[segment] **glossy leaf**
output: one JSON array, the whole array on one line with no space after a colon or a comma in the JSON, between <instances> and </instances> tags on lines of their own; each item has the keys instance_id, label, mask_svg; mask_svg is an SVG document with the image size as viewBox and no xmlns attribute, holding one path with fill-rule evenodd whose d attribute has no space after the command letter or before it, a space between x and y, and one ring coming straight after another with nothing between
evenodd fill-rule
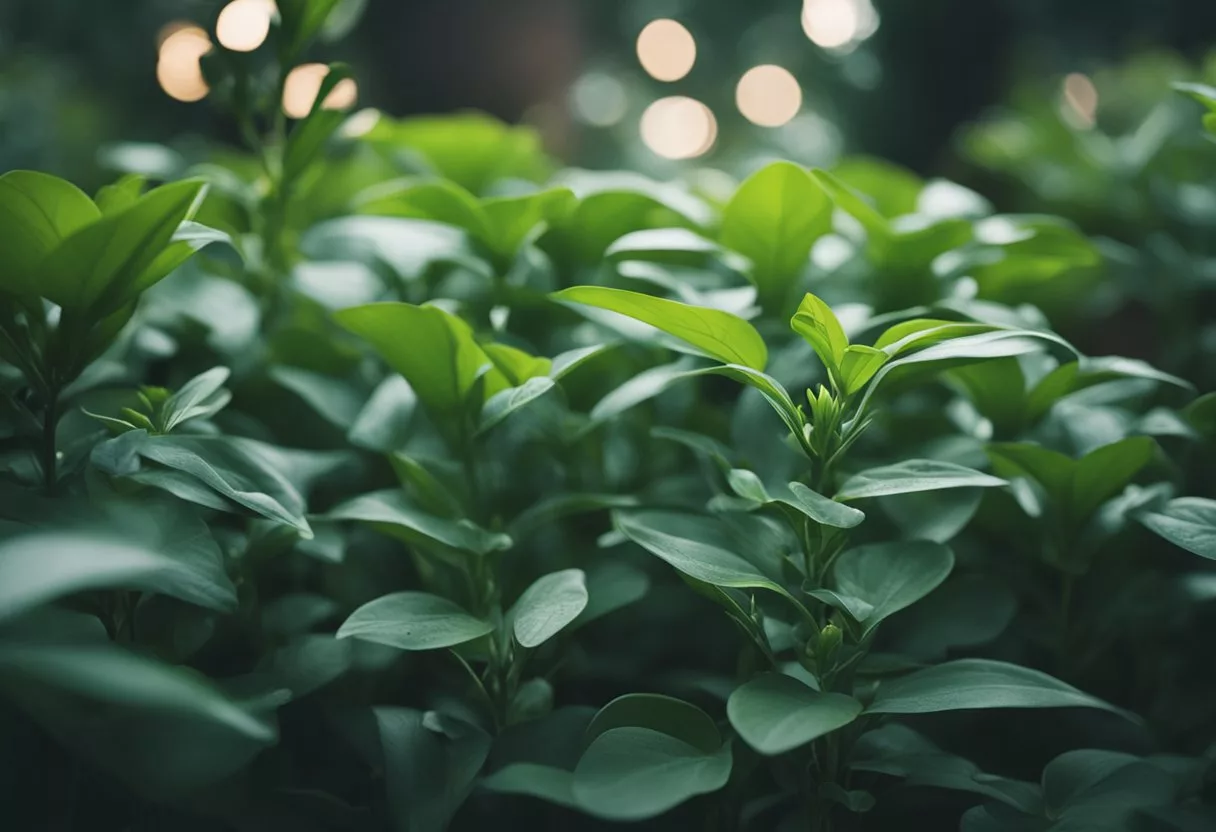
<instances>
[{"instance_id":1,"label":"glossy leaf","mask_svg":"<svg viewBox=\"0 0 1216 832\"><path fill-rule=\"evenodd\" d=\"M617 513L615 520L616 528L627 537L681 572L704 583L721 587L766 589L784 595L789 595L783 588L764 575L744 558L724 549L663 531L664 521L679 518L657 512Z\"/></svg>"},{"instance_id":2,"label":"glossy leaf","mask_svg":"<svg viewBox=\"0 0 1216 832\"><path fill-rule=\"evenodd\" d=\"M752 748L765 755L783 754L846 725L856 719L863 712L861 703L849 696L836 693L822 693L789 676L767 673L756 677L735 690L728 701L727 712L732 725Z\"/></svg>"},{"instance_id":3,"label":"glossy leaf","mask_svg":"<svg viewBox=\"0 0 1216 832\"><path fill-rule=\"evenodd\" d=\"M1182 497L1170 501L1163 506L1143 511L1134 515L1139 522L1155 533L1177 546L1205 558L1216 560L1216 501L1198 497Z\"/></svg>"},{"instance_id":4,"label":"glossy leaf","mask_svg":"<svg viewBox=\"0 0 1216 832\"><path fill-rule=\"evenodd\" d=\"M616 312L646 323L685 341L712 357L728 364L739 364L754 370L763 371L767 358L767 349L760 335L749 323L727 312L698 307L639 293L604 287L582 286L564 290L552 296L557 301L584 304Z\"/></svg>"},{"instance_id":5,"label":"glossy leaf","mask_svg":"<svg viewBox=\"0 0 1216 832\"><path fill-rule=\"evenodd\" d=\"M1007 481L954 463L936 460L924 459L907 461L861 472L850 477L841 488L835 499L845 501L954 488L978 488L999 487L1007 485Z\"/></svg>"},{"instance_id":6,"label":"glossy leaf","mask_svg":"<svg viewBox=\"0 0 1216 832\"><path fill-rule=\"evenodd\" d=\"M935 589L949 576L954 564L954 555L947 546L926 541L910 541L869 544L848 550L839 556L832 571L835 588L841 594L862 600L872 609L860 619L868 633L889 616L917 602Z\"/></svg>"},{"instance_id":7,"label":"glossy leaf","mask_svg":"<svg viewBox=\"0 0 1216 832\"><path fill-rule=\"evenodd\" d=\"M746 256L752 262L751 281L756 284L761 305L776 311L788 299L795 282L809 263L809 255L813 243L831 229L831 202L805 168L789 162L775 162L759 170L742 183L723 211L720 234L722 244Z\"/></svg>"},{"instance_id":8,"label":"glossy leaf","mask_svg":"<svg viewBox=\"0 0 1216 832\"><path fill-rule=\"evenodd\" d=\"M568 569L544 576L530 585L515 603L508 615L516 640L525 648L535 648L551 638L575 620L589 604L585 573L580 569Z\"/></svg>"},{"instance_id":9,"label":"glossy leaf","mask_svg":"<svg viewBox=\"0 0 1216 832\"><path fill-rule=\"evenodd\" d=\"M366 603L351 614L337 631L337 638L357 638L408 651L429 650L456 646L483 637L494 630L491 623L472 616L451 601L428 593L410 591L390 594Z\"/></svg>"}]
</instances>

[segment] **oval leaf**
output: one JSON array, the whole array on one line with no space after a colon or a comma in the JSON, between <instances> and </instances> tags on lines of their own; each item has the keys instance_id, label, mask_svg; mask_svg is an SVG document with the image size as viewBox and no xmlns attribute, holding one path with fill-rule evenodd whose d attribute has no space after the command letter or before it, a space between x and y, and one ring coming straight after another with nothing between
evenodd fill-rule
<instances>
[{"instance_id":1,"label":"oval leaf","mask_svg":"<svg viewBox=\"0 0 1216 832\"><path fill-rule=\"evenodd\" d=\"M485 636L493 631L493 624L474 617L449 600L423 592L400 592L381 597L358 608L341 626L337 633L337 638L353 637L405 650L427 650L451 647Z\"/></svg>"},{"instance_id":2,"label":"oval leaf","mask_svg":"<svg viewBox=\"0 0 1216 832\"><path fill-rule=\"evenodd\" d=\"M694 796L715 791L726 784L731 768L730 746L725 745L710 755L672 736L645 728L623 727L609 730L595 739L579 761L574 773L573 794L579 806L591 814L617 821L640 820L661 814Z\"/></svg>"},{"instance_id":3,"label":"oval leaf","mask_svg":"<svg viewBox=\"0 0 1216 832\"><path fill-rule=\"evenodd\" d=\"M843 595L862 600L873 609L862 619L868 633L884 619L926 596L946 579L953 568L954 558L952 551L944 545L927 541L909 541L871 544L848 550L840 555L832 571L837 591Z\"/></svg>"},{"instance_id":4,"label":"oval leaf","mask_svg":"<svg viewBox=\"0 0 1216 832\"><path fill-rule=\"evenodd\" d=\"M518 600L509 614L516 639L523 647L532 648L539 646L568 625L583 611L588 601L584 572L580 569L568 569L544 576L533 583Z\"/></svg>"},{"instance_id":5,"label":"oval leaf","mask_svg":"<svg viewBox=\"0 0 1216 832\"><path fill-rule=\"evenodd\" d=\"M761 754L772 755L785 753L852 722L862 711L862 704L852 697L836 693L822 693L789 676L769 673L758 676L734 691L728 700L727 711L730 722L748 744Z\"/></svg>"}]
</instances>

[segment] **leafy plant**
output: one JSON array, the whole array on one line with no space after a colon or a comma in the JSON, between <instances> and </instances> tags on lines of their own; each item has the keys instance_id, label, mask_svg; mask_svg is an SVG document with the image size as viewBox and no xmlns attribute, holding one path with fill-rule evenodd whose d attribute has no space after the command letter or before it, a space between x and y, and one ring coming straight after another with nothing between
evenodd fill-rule
<instances>
[{"instance_id":1,"label":"leafy plant","mask_svg":"<svg viewBox=\"0 0 1216 832\"><path fill-rule=\"evenodd\" d=\"M9 813L39 828L467 830L487 827L796 830L948 829L1202 829L1213 823L1211 631L1216 510L1211 499L1212 395L1165 356L1088 355L1074 300L1105 281L1098 247L1068 218L1002 213L972 190L857 157L824 172L775 161L714 201L684 181L655 182L635 174L554 169L533 132L477 114L403 119L328 109L329 95L353 70L332 64L308 115L292 124L279 108L287 74L358 3L283 1L266 48L204 58L215 102L247 141L244 150L110 152L111 159L177 159L149 179L130 171L91 199L60 179L20 170L0 176L0 761Z\"/></svg>"}]
</instances>

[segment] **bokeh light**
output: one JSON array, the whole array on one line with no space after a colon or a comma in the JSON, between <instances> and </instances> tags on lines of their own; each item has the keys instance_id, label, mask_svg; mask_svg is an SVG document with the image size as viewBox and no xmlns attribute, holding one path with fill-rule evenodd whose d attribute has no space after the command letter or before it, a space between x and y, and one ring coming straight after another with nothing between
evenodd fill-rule
<instances>
[{"instance_id":1,"label":"bokeh light","mask_svg":"<svg viewBox=\"0 0 1216 832\"><path fill-rule=\"evenodd\" d=\"M158 82L165 93L178 101L193 102L203 99L209 93L209 87L202 73L199 59L212 49L212 43L206 31L195 25L184 23L171 25L162 30L162 38L159 48L156 74Z\"/></svg>"},{"instance_id":2,"label":"bokeh light","mask_svg":"<svg viewBox=\"0 0 1216 832\"><path fill-rule=\"evenodd\" d=\"M381 112L375 108L365 108L349 116L340 129L340 134L347 138L359 138L370 132L378 123L381 117Z\"/></svg>"},{"instance_id":3,"label":"bokeh light","mask_svg":"<svg viewBox=\"0 0 1216 832\"><path fill-rule=\"evenodd\" d=\"M319 63L311 63L295 67L288 75L285 81L282 105L285 114L291 118L298 119L306 117L311 110L329 69L327 65ZM353 106L357 99L357 84L353 79L347 78L338 82L323 101L322 106L327 109L343 110Z\"/></svg>"},{"instance_id":4,"label":"bokeh light","mask_svg":"<svg viewBox=\"0 0 1216 832\"><path fill-rule=\"evenodd\" d=\"M637 38L637 56L644 70L656 80L670 82L683 78L691 71L696 59L696 44L692 35L682 24L670 19L657 19L645 26Z\"/></svg>"},{"instance_id":5,"label":"bokeh light","mask_svg":"<svg viewBox=\"0 0 1216 832\"><path fill-rule=\"evenodd\" d=\"M788 70L776 65L761 65L748 70L741 78L736 89L736 103L741 113L751 122L764 127L778 127L787 123L796 116L802 106L802 91L798 82Z\"/></svg>"},{"instance_id":6,"label":"bokeh light","mask_svg":"<svg viewBox=\"0 0 1216 832\"><path fill-rule=\"evenodd\" d=\"M654 101L643 113L640 124L640 130L643 141L650 150L661 157L675 160L697 158L712 149L717 137L717 122L711 110L701 102L685 96L671 96Z\"/></svg>"},{"instance_id":7,"label":"bokeh light","mask_svg":"<svg viewBox=\"0 0 1216 832\"><path fill-rule=\"evenodd\" d=\"M869 0L804 0L801 21L804 32L811 41L822 48L835 51L846 51L872 35L878 29L879 19L877 13Z\"/></svg>"},{"instance_id":8,"label":"bokeh light","mask_svg":"<svg viewBox=\"0 0 1216 832\"><path fill-rule=\"evenodd\" d=\"M576 118L589 125L597 127L608 127L620 122L628 111L628 97L622 84L612 76L601 72L589 72L578 79L573 85L570 91L570 106Z\"/></svg>"},{"instance_id":9,"label":"bokeh light","mask_svg":"<svg viewBox=\"0 0 1216 832\"><path fill-rule=\"evenodd\" d=\"M1064 118L1079 128L1088 129L1095 126L1099 99L1099 94L1092 80L1086 75L1079 73L1072 73L1065 77L1062 86L1061 105Z\"/></svg>"},{"instance_id":10,"label":"bokeh light","mask_svg":"<svg viewBox=\"0 0 1216 832\"><path fill-rule=\"evenodd\" d=\"M216 24L216 37L220 44L231 51L248 52L256 50L266 40L275 8L273 0L234 0L221 11Z\"/></svg>"}]
</instances>

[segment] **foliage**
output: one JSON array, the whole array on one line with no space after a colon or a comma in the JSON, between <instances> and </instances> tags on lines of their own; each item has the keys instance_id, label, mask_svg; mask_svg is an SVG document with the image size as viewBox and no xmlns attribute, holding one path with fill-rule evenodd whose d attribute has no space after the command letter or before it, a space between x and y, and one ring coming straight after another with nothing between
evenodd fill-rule
<instances>
[{"instance_id":1,"label":"foliage","mask_svg":"<svg viewBox=\"0 0 1216 832\"><path fill-rule=\"evenodd\" d=\"M269 104L288 64L300 59L334 3L283 3L272 76L249 78L231 55L213 55L212 71L251 147L197 159L151 190L130 174L90 198L60 179L18 170L0 178L0 652L5 778L15 785L5 807L41 828L345 829L603 828L630 820L652 829L906 829L909 811L928 829L1196 829L1212 822L1213 690L1209 652L1216 507L1194 486L1212 459L1212 396L1140 359L1089 355L1051 328L1052 315L1091 291L1096 246L1066 220L1000 214L974 191L858 158L825 172L778 161L750 176L724 204L711 204L690 187L622 174L553 171L530 132L482 117L350 120L319 104L292 126ZM317 101L349 70L334 65Z\"/></svg>"}]
</instances>

